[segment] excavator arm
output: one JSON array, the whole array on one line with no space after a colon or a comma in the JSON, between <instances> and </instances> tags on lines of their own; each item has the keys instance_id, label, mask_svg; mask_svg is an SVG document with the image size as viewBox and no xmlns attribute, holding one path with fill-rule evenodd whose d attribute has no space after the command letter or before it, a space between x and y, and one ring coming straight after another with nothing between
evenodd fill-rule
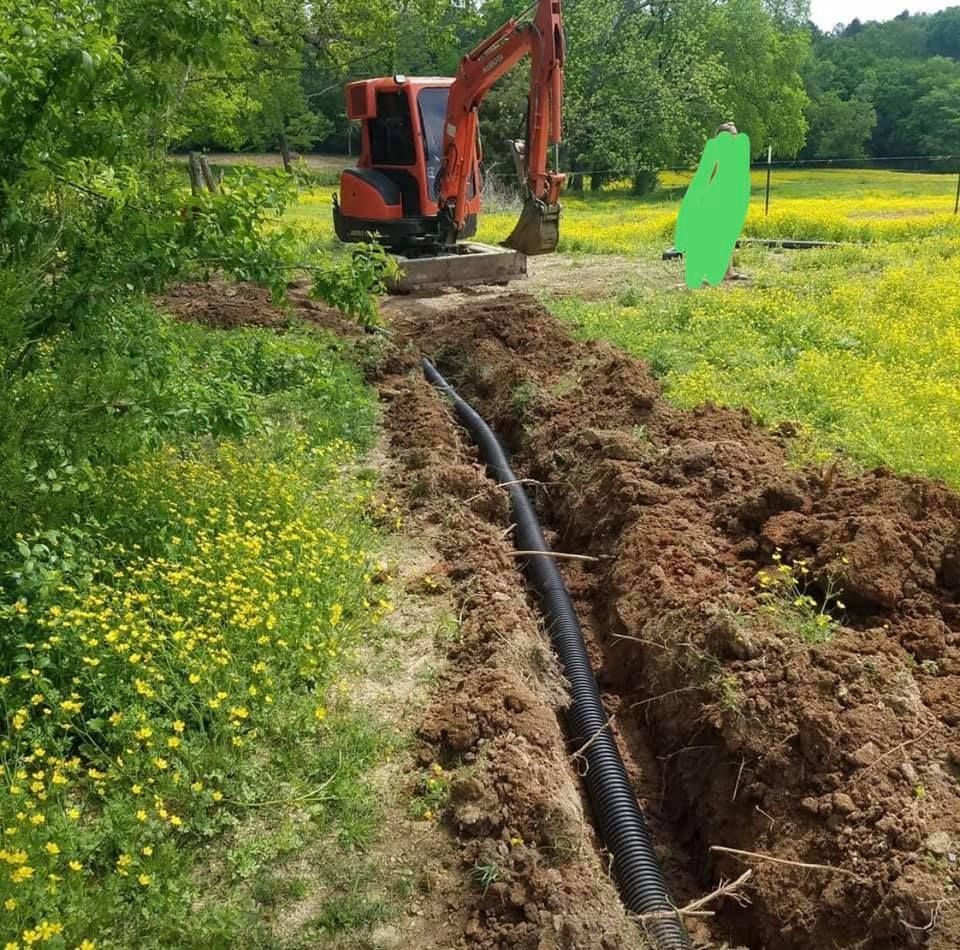
<instances>
[{"instance_id":1,"label":"excavator arm","mask_svg":"<svg viewBox=\"0 0 960 950\"><path fill-rule=\"evenodd\" d=\"M525 199L520 221L505 244L530 256L555 250L559 228L559 196L565 176L549 169L549 146L560 142L562 130L563 70L565 49L561 0L539 0L522 15L510 21L463 58L449 94L443 144L443 162L439 179L438 198L442 240L452 245L464 228L469 184L478 164L478 108L490 89L528 54L530 61L526 143L515 150L524 180Z\"/></svg>"}]
</instances>

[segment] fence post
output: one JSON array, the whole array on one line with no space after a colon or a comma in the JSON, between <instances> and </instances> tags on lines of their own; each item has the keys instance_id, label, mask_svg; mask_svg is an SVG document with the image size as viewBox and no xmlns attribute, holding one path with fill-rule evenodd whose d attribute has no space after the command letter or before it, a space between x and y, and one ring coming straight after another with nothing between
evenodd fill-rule
<instances>
[{"instance_id":1,"label":"fence post","mask_svg":"<svg viewBox=\"0 0 960 950\"><path fill-rule=\"evenodd\" d=\"M205 155L200 155L199 160L200 168L203 180L209 192L213 194L219 193L219 187L208 161Z\"/></svg>"},{"instance_id":2,"label":"fence post","mask_svg":"<svg viewBox=\"0 0 960 950\"><path fill-rule=\"evenodd\" d=\"M192 193L195 197L203 193L203 181L200 161L198 153L191 150L188 154L188 172L190 177Z\"/></svg>"},{"instance_id":3,"label":"fence post","mask_svg":"<svg viewBox=\"0 0 960 950\"><path fill-rule=\"evenodd\" d=\"M771 183L772 161L772 146L768 146L768 157L766 183L765 208L765 216L768 216L769 211Z\"/></svg>"},{"instance_id":4,"label":"fence post","mask_svg":"<svg viewBox=\"0 0 960 950\"><path fill-rule=\"evenodd\" d=\"M956 197L955 206L955 216L960 212L960 170L958 170L958 180Z\"/></svg>"}]
</instances>

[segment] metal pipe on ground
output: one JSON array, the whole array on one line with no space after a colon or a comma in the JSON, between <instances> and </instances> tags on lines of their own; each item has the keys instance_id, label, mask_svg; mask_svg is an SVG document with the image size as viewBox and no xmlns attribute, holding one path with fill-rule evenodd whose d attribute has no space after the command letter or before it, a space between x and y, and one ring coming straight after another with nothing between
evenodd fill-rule
<instances>
[{"instance_id":1,"label":"metal pipe on ground","mask_svg":"<svg viewBox=\"0 0 960 950\"><path fill-rule=\"evenodd\" d=\"M609 725L575 608L554 558L545 556L530 556L523 568L541 603L552 642L570 685L571 706L567 715L571 741L579 747L587 765L584 779L602 839L613 858L613 872L626 908L639 915L650 915L644 926L659 950L688 950L692 943L670 897L652 838ZM481 457L497 483L507 486L510 496L516 548L525 551L550 553L530 498L512 471L506 453L487 423L450 385L428 359L421 360L426 379L451 400L458 417L479 447Z\"/></svg>"}]
</instances>

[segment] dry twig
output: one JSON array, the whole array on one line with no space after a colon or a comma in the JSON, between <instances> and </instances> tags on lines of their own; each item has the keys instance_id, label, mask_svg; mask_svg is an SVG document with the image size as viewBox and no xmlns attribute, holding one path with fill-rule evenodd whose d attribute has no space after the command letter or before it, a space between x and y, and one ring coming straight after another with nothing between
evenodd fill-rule
<instances>
[{"instance_id":1,"label":"dry twig","mask_svg":"<svg viewBox=\"0 0 960 950\"><path fill-rule=\"evenodd\" d=\"M722 898L731 898L742 907L748 906L751 902L747 896L740 890L753 875L753 870L748 870L733 882L726 882L721 879L718 888L709 894L690 903L684 907L669 911L664 911L632 916L642 924L675 917L695 917L700 918L711 917L715 915L714 911L704 909L710 904Z\"/></svg>"},{"instance_id":2,"label":"dry twig","mask_svg":"<svg viewBox=\"0 0 960 950\"><path fill-rule=\"evenodd\" d=\"M944 898L937 901L927 901L923 903L934 905L930 915L930 919L926 925L922 926L913 925L900 918L900 922L906 929L919 932L932 932L939 921L939 917L941 912L945 906L958 903L960 899L955 898L951 899Z\"/></svg>"},{"instance_id":3,"label":"dry twig","mask_svg":"<svg viewBox=\"0 0 960 950\"><path fill-rule=\"evenodd\" d=\"M635 703L631 704L631 708L641 707L664 699L677 694L692 691L703 689L699 686L685 686L664 693ZM627 637L616 637L614 638L627 639Z\"/></svg>"},{"instance_id":4,"label":"dry twig","mask_svg":"<svg viewBox=\"0 0 960 950\"><path fill-rule=\"evenodd\" d=\"M755 805L755 810L760 814L764 816L770 823L770 831L772 831L776 823L776 819L768 813L762 809L759 805Z\"/></svg>"},{"instance_id":5,"label":"dry twig","mask_svg":"<svg viewBox=\"0 0 960 950\"><path fill-rule=\"evenodd\" d=\"M711 851L729 854L740 859L745 858L752 858L778 864L802 869L828 871L848 876L860 881L865 880L861 876L847 869L829 865L794 861L776 857L771 855L717 846L711 846Z\"/></svg>"},{"instance_id":6,"label":"dry twig","mask_svg":"<svg viewBox=\"0 0 960 950\"><path fill-rule=\"evenodd\" d=\"M595 563L600 561L600 558L582 555L545 551L515 551L510 553L515 558L539 556L551 558Z\"/></svg>"},{"instance_id":7,"label":"dry twig","mask_svg":"<svg viewBox=\"0 0 960 950\"><path fill-rule=\"evenodd\" d=\"M883 753L875 760L854 774L851 778L848 784L853 784L882 761L893 755L897 752L905 748L922 740L934 730L937 726L931 726L927 730L917 737L910 739Z\"/></svg>"},{"instance_id":8,"label":"dry twig","mask_svg":"<svg viewBox=\"0 0 960 950\"><path fill-rule=\"evenodd\" d=\"M594 744L605 729L612 726L615 721L615 715L611 715L609 719L598 729L590 739L570 756L571 761L575 761L583 758L583 754ZM586 771L580 774L586 775Z\"/></svg>"},{"instance_id":9,"label":"dry twig","mask_svg":"<svg viewBox=\"0 0 960 950\"><path fill-rule=\"evenodd\" d=\"M532 485L547 488L546 483L541 482L534 479L527 478L523 478L512 481L497 484L492 487L500 489L521 485ZM485 490L469 498L464 503L469 504L480 499L486 494Z\"/></svg>"},{"instance_id":10,"label":"dry twig","mask_svg":"<svg viewBox=\"0 0 960 950\"><path fill-rule=\"evenodd\" d=\"M742 758L731 800L731 802L735 802L739 789L741 780L745 766L745 757Z\"/></svg>"}]
</instances>

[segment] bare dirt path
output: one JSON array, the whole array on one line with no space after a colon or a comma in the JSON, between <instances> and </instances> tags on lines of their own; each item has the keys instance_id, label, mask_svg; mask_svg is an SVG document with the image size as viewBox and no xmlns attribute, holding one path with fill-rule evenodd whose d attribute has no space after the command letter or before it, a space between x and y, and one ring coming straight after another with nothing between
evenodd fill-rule
<instances>
[{"instance_id":1,"label":"bare dirt path","mask_svg":"<svg viewBox=\"0 0 960 950\"><path fill-rule=\"evenodd\" d=\"M512 290L537 294L554 294L558 296L574 296L589 300L606 299L633 287L672 287L683 281L682 265L676 261L662 261L655 257L608 255L570 255L555 254L528 259L529 274L526 282L515 285Z\"/></svg>"}]
</instances>

